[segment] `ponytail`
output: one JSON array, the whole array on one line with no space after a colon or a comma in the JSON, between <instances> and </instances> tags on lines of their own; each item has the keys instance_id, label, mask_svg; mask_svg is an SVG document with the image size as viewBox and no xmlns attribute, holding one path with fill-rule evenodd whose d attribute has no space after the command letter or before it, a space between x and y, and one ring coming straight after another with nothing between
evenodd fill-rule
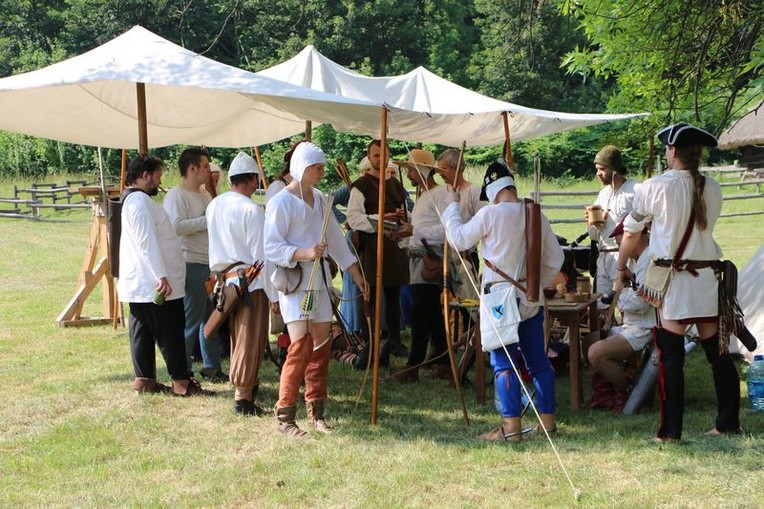
<instances>
[{"instance_id":1,"label":"ponytail","mask_svg":"<svg viewBox=\"0 0 764 509\"><path fill-rule=\"evenodd\" d=\"M706 229L708 225L706 205L703 196L705 184L705 177L701 175L699 171L700 161L702 154L702 145L688 145L686 146L675 146L675 157L685 164L685 169L689 171L693 177L694 185L692 204L692 209L695 216L695 221L698 229L702 231Z\"/></svg>"}]
</instances>

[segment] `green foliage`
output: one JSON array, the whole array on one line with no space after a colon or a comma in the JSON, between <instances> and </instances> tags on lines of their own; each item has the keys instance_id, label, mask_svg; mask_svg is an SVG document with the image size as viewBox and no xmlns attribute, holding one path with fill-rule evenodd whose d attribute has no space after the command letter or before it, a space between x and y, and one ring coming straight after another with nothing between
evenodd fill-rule
<instances>
[{"instance_id":1,"label":"green foliage","mask_svg":"<svg viewBox=\"0 0 764 509\"><path fill-rule=\"evenodd\" d=\"M739 102L747 103L754 92L761 89L760 71L761 67L762 28L764 24L764 4L745 0L692 2L669 0L658 2L633 2L629 0L560 0L563 12L576 19L589 42L569 51L565 65L570 73L617 79L618 88L608 104L612 111L626 108L656 112L660 123L679 121L692 122L718 134L726 127Z\"/></svg>"}]
</instances>

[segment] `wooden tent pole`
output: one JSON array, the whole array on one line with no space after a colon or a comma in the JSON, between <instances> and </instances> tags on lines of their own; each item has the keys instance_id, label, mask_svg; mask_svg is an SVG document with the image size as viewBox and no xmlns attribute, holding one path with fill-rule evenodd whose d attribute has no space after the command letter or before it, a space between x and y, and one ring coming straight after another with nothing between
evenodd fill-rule
<instances>
[{"instance_id":1,"label":"wooden tent pole","mask_svg":"<svg viewBox=\"0 0 764 509\"><path fill-rule=\"evenodd\" d=\"M380 144L379 186L378 203L377 250L376 279L375 294L375 315L373 345L373 354L372 403L371 424L376 426L378 403L379 373L380 334L381 328L383 260L385 201L385 186L386 182L385 173L387 162L387 130L388 112L384 106L382 110ZM396 303L388 303L389 306Z\"/></svg>"},{"instance_id":2,"label":"wooden tent pole","mask_svg":"<svg viewBox=\"0 0 764 509\"><path fill-rule=\"evenodd\" d=\"M121 161L120 180L120 184L119 188L120 192L124 191L125 185L127 166L127 150L122 148Z\"/></svg>"},{"instance_id":3,"label":"wooden tent pole","mask_svg":"<svg viewBox=\"0 0 764 509\"><path fill-rule=\"evenodd\" d=\"M305 135L304 137L306 141L312 141L312 121L310 120L306 120L305 123Z\"/></svg>"},{"instance_id":4,"label":"wooden tent pole","mask_svg":"<svg viewBox=\"0 0 764 509\"><path fill-rule=\"evenodd\" d=\"M267 180L265 176L265 170L263 166L258 146L254 146L254 151L258 167L260 168L260 175L263 188L266 192L268 187Z\"/></svg>"},{"instance_id":5,"label":"wooden tent pole","mask_svg":"<svg viewBox=\"0 0 764 509\"><path fill-rule=\"evenodd\" d=\"M143 155L148 155L147 124L146 97L145 83L137 83L136 86L137 108L138 131L139 143L139 153Z\"/></svg>"},{"instance_id":6,"label":"wooden tent pole","mask_svg":"<svg viewBox=\"0 0 764 509\"><path fill-rule=\"evenodd\" d=\"M505 159L511 171L514 172L514 164L512 151L510 137L510 131L508 119L508 112L502 112L505 137L505 141L504 150Z\"/></svg>"},{"instance_id":7,"label":"wooden tent pole","mask_svg":"<svg viewBox=\"0 0 764 509\"><path fill-rule=\"evenodd\" d=\"M653 172L654 162L654 135L651 135L649 139L649 150L648 163L646 169L646 177L651 178Z\"/></svg>"}]
</instances>

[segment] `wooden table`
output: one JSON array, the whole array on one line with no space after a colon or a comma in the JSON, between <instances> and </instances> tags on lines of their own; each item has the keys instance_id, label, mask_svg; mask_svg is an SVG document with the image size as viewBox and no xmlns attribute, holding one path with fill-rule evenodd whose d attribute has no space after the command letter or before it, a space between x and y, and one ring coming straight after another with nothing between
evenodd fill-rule
<instances>
[{"instance_id":1,"label":"wooden table","mask_svg":"<svg viewBox=\"0 0 764 509\"><path fill-rule=\"evenodd\" d=\"M599 331L599 317L596 303L601 295L595 292L584 302L568 302L563 298L547 299L546 306L550 320L555 318L564 326L568 327L570 343L569 348L570 394L570 401L571 409L577 410L581 408L583 397L583 383L581 371L581 340L579 327L582 311L588 307L588 323L590 331Z\"/></svg>"}]
</instances>

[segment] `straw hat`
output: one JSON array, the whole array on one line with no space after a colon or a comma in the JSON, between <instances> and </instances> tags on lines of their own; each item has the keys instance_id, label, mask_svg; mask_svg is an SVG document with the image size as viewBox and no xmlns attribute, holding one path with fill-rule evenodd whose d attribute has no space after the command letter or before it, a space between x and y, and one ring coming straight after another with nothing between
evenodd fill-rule
<instances>
[{"instance_id":1,"label":"straw hat","mask_svg":"<svg viewBox=\"0 0 764 509\"><path fill-rule=\"evenodd\" d=\"M429 173L438 169L435 163L434 153L421 149L412 149L410 152L409 160L405 161L392 161L396 164L407 169L417 169L423 173L429 174Z\"/></svg>"}]
</instances>

